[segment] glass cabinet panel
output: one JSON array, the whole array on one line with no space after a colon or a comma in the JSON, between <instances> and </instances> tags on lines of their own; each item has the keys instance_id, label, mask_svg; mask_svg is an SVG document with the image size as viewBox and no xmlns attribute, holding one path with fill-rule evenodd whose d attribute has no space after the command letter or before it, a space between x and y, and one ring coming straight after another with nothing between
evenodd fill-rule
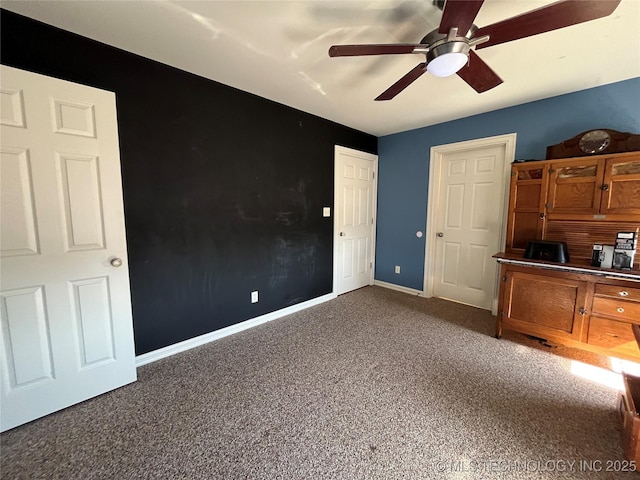
<instances>
[{"instance_id":1,"label":"glass cabinet panel","mask_svg":"<svg viewBox=\"0 0 640 480\"><path fill-rule=\"evenodd\" d=\"M640 174L640 161L635 161L635 162L613 163L611 174L614 175L627 175Z\"/></svg>"},{"instance_id":2,"label":"glass cabinet panel","mask_svg":"<svg viewBox=\"0 0 640 480\"><path fill-rule=\"evenodd\" d=\"M563 179L577 178L586 177L592 177L596 176L597 172L597 165L588 165L584 166L570 166L559 168L558 171L557 177Z\"/></svg>"},{"instance_id":3,"label":"glass cabinet panel","mask_svg":"<svg viewBox=\"0 0 640 480\"><path fill-rule=\"evenodd\" d=\"M542 179L544 171L542 168L535 168L537 169L519 170L517 180L527 180Z\"/></svg>"}]
</instances>

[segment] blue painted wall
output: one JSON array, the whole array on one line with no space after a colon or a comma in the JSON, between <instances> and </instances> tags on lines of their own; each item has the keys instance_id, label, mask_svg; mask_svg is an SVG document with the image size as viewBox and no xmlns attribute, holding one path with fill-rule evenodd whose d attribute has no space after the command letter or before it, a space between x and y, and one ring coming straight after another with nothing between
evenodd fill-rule
<instances>
[{"instance_id":1,"label":"blue painted wall","mask_svg":"<svg viewBox=\"0 0 640 480\"><path fill-rule=\"evenodd\" d=\"M640 133L640 77L616 83L516 106L419 129L381 137L378 142L379 168L376 265L375 279L419 290L423 290L425 237L417 238L416 231L425 231L428 192L430 147L434 146L516 132L516 159L544 159L547 145L556 144L583 131L596 128L605 128L636 133ZM394 265L401 265L401 274L394 274Z\"/></svg>"}]
</instances>

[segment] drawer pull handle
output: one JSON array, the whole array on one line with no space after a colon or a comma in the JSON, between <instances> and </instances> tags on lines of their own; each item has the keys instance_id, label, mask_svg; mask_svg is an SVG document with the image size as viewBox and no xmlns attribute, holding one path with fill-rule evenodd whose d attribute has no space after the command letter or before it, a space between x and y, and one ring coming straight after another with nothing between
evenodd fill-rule
<instances>
[{"instance_id":1,"label":"drawer pull handle","mask_svg":"<svg viewBox=\"0 0 640 480\"><path fill-rule=\"evenodd\" d=\"M626 291L620 291L619 294L621 296L627 296L630 294Z\"/></svg>"},{"instance_id":2,"label":"drawer pull handle","mask_svg":"<svg viewBox=\"0 0 640 480\"><path fill-rule=\"evenodd\" d=\"M620 307L618 307L617 310L618 313L622 313L624 312L624 308Z\"/></svg>"}]
</instances>

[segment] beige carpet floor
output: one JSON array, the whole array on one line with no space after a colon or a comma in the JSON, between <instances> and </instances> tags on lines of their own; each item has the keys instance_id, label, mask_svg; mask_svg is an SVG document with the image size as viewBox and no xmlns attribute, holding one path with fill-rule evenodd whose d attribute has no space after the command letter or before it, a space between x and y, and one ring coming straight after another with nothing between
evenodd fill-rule
<instances>
[{"instance_id":1,"label":"beige carpet floor","mask_svg":"<svg viewBox=\"0 0 640 480\"><path fill-rule=\"evenodd\" d=\"M511 335L500 340L493 338L494 318L486 311L437 299L425 299L377 287L366 287L320 305L140 368L137 382L0 435L2 479L408 479L525 478L637 478L636 473L605 472L607 466L623 460L616 408L616 391L572 374L569 367L575 359L597 364L607 363L605 358L561 348L551 350L522 336Z\"/></svg>"}]
</instances>

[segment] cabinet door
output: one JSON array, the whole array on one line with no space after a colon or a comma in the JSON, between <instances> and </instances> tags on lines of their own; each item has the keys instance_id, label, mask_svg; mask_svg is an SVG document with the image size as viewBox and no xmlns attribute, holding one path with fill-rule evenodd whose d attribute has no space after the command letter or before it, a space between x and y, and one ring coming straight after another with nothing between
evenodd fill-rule
<instances>
[{"instance_id":1,"label":"cabinet door","mask_svg":"<svg viewBox=\"0 0 640 480\"><path fill-rule=\"evenodd\" d=\"M550 168L549 192L547 210L549 214L568 214L572 215L581 214L598 214L600 209L605 162L605 158L582 158L576 160L552 162Z\"/></svg>"},{"instance_id":2,"label":"cabinet door","mask_svg":"<svg viewBox=\"0 0 640 480\"><path fill-rule=\"evenodd\" d=\"M640 214L640 153L636 156L619 158L608 158L605 165L602 198L600 212L604 214Z\"/></svg>"},{"instance_id":3,"label":"cabinet door","mask_svg":"<svg viewBox=\"0 0 640 480\"><path fill-rule=\"evenodd\" d=\"M509 271L506 275L506 280L503 313L503 322L507 328L511 328L524 333L547 339L569 339L578 341L582 340L585 307L587 299L587 282L553 276L532 274L516 271Z\"/></svg>"},{"instance_id":4,"label":"cabinet door","mask_svg":"<svg viewBox=\"0 0 640 480\"><path fill-rule=\"evenodd\" d=\"M546 199L548 184L548 163L536 162L517 164L512 165L509 212L508 218L506 248L508 252L523 251L530 240L541 239L545 221L544 204Z\"/></svg>"}]
</instances>

